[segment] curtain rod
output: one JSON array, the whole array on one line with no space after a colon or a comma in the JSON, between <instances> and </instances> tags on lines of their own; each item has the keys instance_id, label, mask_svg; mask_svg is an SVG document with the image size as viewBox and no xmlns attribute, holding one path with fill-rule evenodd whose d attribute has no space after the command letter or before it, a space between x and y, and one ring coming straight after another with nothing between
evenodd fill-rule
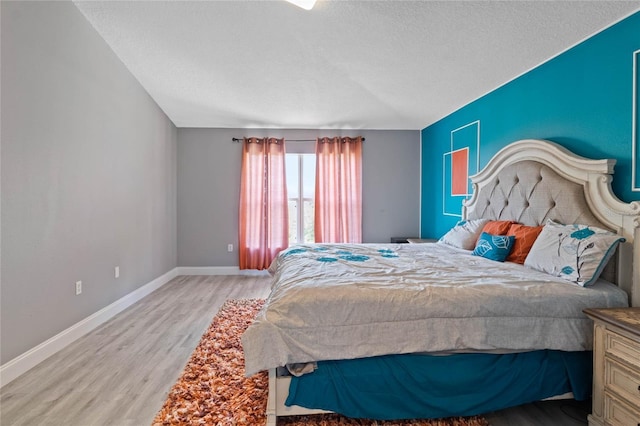
<instances>
[{"instance_id":1,"label":"curtain rod","mask_svg":"<svg viewBox=\"0 0 640 426\"><path fill-rule=\"evenodd\" d=\"M314 142L317 140L315 139L286 139L285 137L285 141L294 142ZM237 138L233 137L232 140L234 142L241 142L242 140L242 138ZM366 138L362 137L362 141L365 141L365 139Z\"/></svg>"}]
</instances>

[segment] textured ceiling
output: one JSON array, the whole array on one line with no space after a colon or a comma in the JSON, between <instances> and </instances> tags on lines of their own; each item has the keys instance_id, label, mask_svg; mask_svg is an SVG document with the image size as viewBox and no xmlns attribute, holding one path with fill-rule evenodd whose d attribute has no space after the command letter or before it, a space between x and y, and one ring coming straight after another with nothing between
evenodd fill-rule
<instances>
[{"instance_id":1,"label":"textured ceiling","mask_svg":"<svg viewBox=\"0 0 640 426\"><path fill-rule=\"evenodd\" d=\"M283 1L75 1L76 5L152 97L178 127L421 129L634 12L640 9L639 1L317 1L313 10L306 11Z\"/></svg>"}]
</instances>

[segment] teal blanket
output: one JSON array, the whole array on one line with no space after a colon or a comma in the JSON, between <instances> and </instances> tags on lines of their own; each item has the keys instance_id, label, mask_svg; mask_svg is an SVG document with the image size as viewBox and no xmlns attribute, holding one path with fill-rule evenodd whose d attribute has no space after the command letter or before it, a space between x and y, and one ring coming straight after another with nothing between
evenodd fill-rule
<instances>
[{"instance_id":1,"label":"teal blanket","mask_svg":"<svg viewBox=\"0 0 640 426\"><path fill-rule=\"evenodd\" d=\"M329 410L354 418L366 418L379 420L433 418L476 415L536 401L572 391L577 401L590 398L592 381L592 352L570 352L543 350L531 352L499 355L491 354L460 354L444 356L418 354L381 356L355 360L327 361L319 362L316 372L298 377L292 377L289 394L285 404Z\"/></svg>"}]
</instances>

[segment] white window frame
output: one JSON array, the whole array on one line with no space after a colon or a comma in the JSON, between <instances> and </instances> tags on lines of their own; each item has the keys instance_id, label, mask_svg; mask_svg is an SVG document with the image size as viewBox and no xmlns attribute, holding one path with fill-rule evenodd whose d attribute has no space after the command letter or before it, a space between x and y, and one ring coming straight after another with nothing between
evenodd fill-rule
<instances>
[{"instance_id":1,"label":"white window frame","mask_svg":"<svg viewBox=\"0 0 640 426\"><path fill-rule=\"evenodd\" d=\"M286 141L286 155L297 155L298 165L298 197L288 197L288 201L296 201L298 207L297 210L297 226L296 235L297 241L294 243L304 243L304 201L312 201L314 198L304 197L303 184L303 154L315 154L315 141L303 140L305 141Z\"/></svg>"}]
</instances>

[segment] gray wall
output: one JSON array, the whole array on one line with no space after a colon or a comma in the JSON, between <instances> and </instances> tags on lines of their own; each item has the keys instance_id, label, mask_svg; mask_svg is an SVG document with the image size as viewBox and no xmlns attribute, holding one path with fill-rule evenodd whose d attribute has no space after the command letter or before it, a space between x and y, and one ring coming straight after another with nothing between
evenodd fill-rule
<instances>
[{"instance_id":1,"label":"gray wall","mask_svg":"<svg viewBox=\"0 0 640 426\"><path fill-rule=\"evenodd\" d=\"M241 146L231 141L232 137L257 136L284 137L288 139L311 139L321 136L350 136L361 135L366 138L363 150L363 242L388 242L391 236L419 236L420 131L391 131L371 130L349 131L332 130L254 129L214 129L180 128L178 135L178 266L238 266L237 250L232 253L227 253L227 244L232 242L237 249L238 237L238 202L240 182Z\"/></svg>"},{"instance_id":2,"label":"gray wall","mask_svg":"<svg viewBox=\"0 0 640 426\"><path fill-rule=\"evenodd\" d=\"M3 364L175 267L176 263L176 154L177 130L71 2L13 2L1 1L1 109L2 113L1 180L1 324L2 344L0 360ZM76 280L83 280L83 294L75 296ZM114 279L114 268L117 264L121 270L120 279Z\"/></svg>"}]
</instances>

